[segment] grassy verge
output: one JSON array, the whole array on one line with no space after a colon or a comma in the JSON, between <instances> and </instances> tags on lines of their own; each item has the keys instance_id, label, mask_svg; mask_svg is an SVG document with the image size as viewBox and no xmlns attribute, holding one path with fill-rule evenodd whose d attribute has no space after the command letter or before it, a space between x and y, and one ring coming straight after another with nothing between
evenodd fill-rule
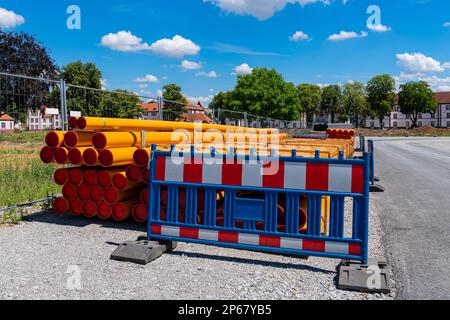
<instances>
[{"instance_id":1,"label":"grassy verge","mask_svg":"<svg viewBox=\"0 0 450 320\"><path fill-rule=\"evenodd\" d=\"M36 132L18 132L10 134L0 134L0 142L6 142L23 144L26 143L39 143L43 144L44 138L47 133L46 131L38 131Z\"/></svg>"},{"instance_id":2,"label":"grassy verge","mask_svg":"<svg viewBox=\"0 0 450 320\"><path fill-rule=\"evenodd\" d=\"M450 129L440 129L429 127L420 127L422 128L406 129L383 129L385 130L377 129L359 129L357 130L359 134L363 134L364 136L381 137L418 137L422 136L427 137L446 137L450 136Z\"/></svg>"},{"instance_id":3,"label":"grassy verge","mask_svg":"<svg viewBox=\"0 0 450 320\"><path fill-rule=\"evenodd\" d=\"M53 181L53 173L56 167L55 165L46 165L41 162L39 158L39 151L42 144L42 139L40 145L35 145L7 142L9 143L0 143L0 207L4 207L10 205L36 199L43 198L49 195L60 193L60 191Z\"/></svg>"}]
</instances>

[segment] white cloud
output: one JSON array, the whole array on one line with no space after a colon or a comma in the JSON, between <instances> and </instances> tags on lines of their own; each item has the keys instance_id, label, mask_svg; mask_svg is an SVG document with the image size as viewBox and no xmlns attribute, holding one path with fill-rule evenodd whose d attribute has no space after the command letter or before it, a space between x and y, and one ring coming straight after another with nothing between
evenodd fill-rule
<instances>
[{"instance_id":1,"label":"white cloud","mask_svg":"<svg viewBox=\"0 0 450 320\"><path fill-rule=\"evenodd\" d=\"M450 27L450 22L446 22L442 25L445 27Z\"/></svg>"},{"instance_id":2,"label":"white cloud","mask_svg":"<svg viewBox=\"0 0 450 320\"><path fill-rule=\"evenodd\" d=\"M0 27L9 28L13 28L17 26L21 25L25 23L25 21L24 17L18 14L17 14L13 11L8 10L4 8L0 7Z\"/></svg>"},{"instance_id":3,"label":"white cloud","mask_svg":"<svg viewBox=\"0 0 450 320\"><path fill-rule=\"evenodd\" d=\"M150 46L150 50L155 53L165 56L176 58L182 58L187 55L196 55L201 51L200 47L190 40L186 39L179 35L175 35L171 40L166 38L159 40L155 42Z\"/></svg>"},{"instance_id":4,"label":"white cloud","mask_svg":"<svg viewBox=\"0 0 450 320\"><path fill-rule=\"evenodd\" d=\"M158 97L162 97L163 93L163 91L159 89L158 91L157 89L157 95Z\"/></svg>"},{"instance_id":5,"label":"white cloud","mask_svg":"<svg viewBox=\"0 0 450 320\"><path fill-rule=\"evenodd\" d=\"M294 42L310 40L310 36L302 31L297 31L288 39L293 42Z\"/></svg>"},{"instance_id":6,"label":"white cloud","mask_svg":"<svg viewBox=\"0 0 450 320\"><path fill-rule=\"evenodd\" d=\"M351 31L350 32L344 31L342 31L338 34L334 34L329 36L328 39L330 41L340 41L357 38L363 38L368 36L368 33L364 31L361 31L359 34L355 32Z\"/></svg>"},{"instance_id":7,"label":"white cloud","mask_svg":"<svg viewBox=\"0 0 450 320\"><path fill-rule=\"evenodd\" d=\"M139 77L134 80L134 82L145 83L151 82L152 83L158 83L159 81L159 80L156 76L149 74L148 74L144 77Z\"/></svg>"},{"instance_id":8,"label":"white cloud","mask_svg":"<svg viewBox=\"0 0 450 320\"><path fill-rule=\"evenodd\" d=\"M160 78L163 80L168 80L169 79L168 76L164 76Z\"/></svg>"},{"instance_id":9,"label":"white cloud","mask_svg":"<svg viewBox=\"0 0 450 320\"><path fill-rule=\"evenodd\" d=\"M201 62L197 62L185 60L184 59L181 63L181 69L182 67L183 71L194 70L202 69L203 67L202 63Z\"/></svg>"},{"instance_id":10,"label":"white cloud","mask_svg":"<svg viewBox=\"0 0 450 320\"><path fill-rule=\"evenodd\" d=\"M211 93L215 92L215 89L211 89L213 88L209 89L210 94Z\"/></svg>"},{"instance_id":11,"label":"white cloud","mask_svg":"<svg viewBox=\"0 0 450 320\"><path fill-rule=\"evenodd\" d=\"M120 31L116 33L110 33L102 37L101 41L101 45L109 48L116 51L127 52L135 52L145 50L150 50L149 45L143 41L143 39L138 37L134 35L129 31Z\"/></svg>"},{"instance_id":12,"label":"white cloud","mask_svg":"<svg viewBox=\"0 0 450 320\"><path fill-rule=\"evenodd\" d=\"M419 73L414 74L410 74L402 72L399 77L394 77L398 86L407 82L414 81L424 81L429 84L433 91L450 91L450 77L441 78L435 75L431 76L427 76L423 74Z\"/></svg>"},{"instance_id":13,"label":"white cloud","mask_svg":"<svg viewBox=\"0 0 450 320\"><path fill-rule=\"evenodd\" d=\"M265 20L271 18L275 13L284 9L287 4L299 4L303 6L314 3L321 3L328 5L334 0L204 0L204 2L208 2L213 4L217 6L225 12L233 13L241 15L250 15L255 17L261 20ZM345 4L348 1L346 0L341 1Z\"/></svg>"},{"instance_id":14,"label":"white cloud","mask_svg":"<svg viewBox=\"0 0 450 320\"><path fill-rule=\"evenodd\" d=\"M238 75L244 75L252 73L253 69L246 63L244 63L240 65L235 67L234 70L233 74Z\"/></svg>"},{"instance_id":15,"label":"white cloud","mask_svg":"<svg viewBox=\"0 0 450 320\"><path fill-rule=\"evenodd\" d=\"M446 63L442 64L438 61L430 57L428 57L421 53L412 53L414 54L406 53L396 55L397 60L397 64L407 73L411 74L418 73L441 72L445 71L445 69L450 67L450 63Z\"/></svg>"},{"instance_id":16,"label":"white cloud","mask_svg":"<svg viewBox=\"0 0 450 320\"><path fill-rule=\"evenodd\" d=\"M218 76L216 72L214 71L206 72L202 71L195 74L198 76L199 76L211 78L217 78Z\"/></svg>"},{"instance_id":17,"label":"white cloud","mask_svg":"<svg viewBox=\"0 0 450 320\"><path fill-rule=\"evenodd\" d=\"M149 51L161 55L176 58L181 58L187 55L196 55L201 51L200 47L188 39L186 39L179 35L175 35L172 39L165 38L157 41L150 45L141 38L134 35L129 31L120 31L116 33L110 33L102 37L101 41L101 45L116 51L126 52Z\"/></svg>"},{"instance_id":18,"label":"white cloud","mask_svg":"<svg viewBox=\"0 0 450 320\"><path fill-rule=\"evenodd\" d=\"M142 83L138 85L140 87L138 88L144 89L148 87L148 84L146 83Z\"/></svg>"},{"instance_id":19,"label":"white cloud","mask_svg":"<svg viewBox=\"0 0 450 320\"><path fill-rule=\"evenodd\" d=\"M368 23L367 28L375 32L386 32L392 30L392 28L391 27L380 24L376 25L369 24Z\"/></svg>"}]
</instances>

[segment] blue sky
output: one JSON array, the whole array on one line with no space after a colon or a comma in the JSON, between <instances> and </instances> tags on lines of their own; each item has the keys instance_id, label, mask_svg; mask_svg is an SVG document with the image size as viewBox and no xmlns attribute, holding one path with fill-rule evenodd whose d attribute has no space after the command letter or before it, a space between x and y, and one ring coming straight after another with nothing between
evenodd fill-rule
<instances>
[{"instance_id":1,"label":"blue sky","mask_svg":"<svg viewBox=\"0 0 450 320\"><path fill-rule=\"evenodd\" d=\"M376 74L388 73L396 77L399 83L420 79L429 81L435 90L450 90L450 0L400 0L396 1L334 0L111 0L88 1L84 0L60 1L0 0L0 25L10 30L29 32L36 35L49 49L57 64L61 66L75 60L95 62L102 71L108 89L127 89L145 95L155 96L166 83L176 83L182 86L185 95L194 99L202 97L207 103L215 93L233 88L236 81L236 73L245 73L256 67L276 68L287 80L295 83L342 84L352 80L365 81ZM81 30L69 30L66 25L67 7L76 4L81 10ZM367 7L377 4L381 10L381 21L374 30L367 27Z\"/></svg>"}]
</instances>

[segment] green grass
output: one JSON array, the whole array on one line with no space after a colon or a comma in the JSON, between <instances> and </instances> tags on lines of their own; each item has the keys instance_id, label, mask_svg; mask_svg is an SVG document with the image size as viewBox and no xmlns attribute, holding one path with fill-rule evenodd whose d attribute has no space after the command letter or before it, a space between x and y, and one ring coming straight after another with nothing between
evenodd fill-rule
<instances>
[{"instance_id":1,"label":"green grass","mask_svg":"<svg viewBox=\"0 0 450 320\"><path fill-rule=\"evenodd\" d=\"M35 132L19 132L8 134L0 134L0 142L22 143L43 143L45 136L47 133L47 131L39 131Z\"/></svg>"},{"instance_id":2,"label":"green grass","mask_svg":"<svg viewBox=\"0 0 450 320\"><path fill-rule=\"evenodd\" d=\"M10 205L37 199L43 198L49 195L60 193L60 187L55 184L53 180L53 173L57 167L53 164L49 165L43 164L39 158L39 146L34 147L19 145L0 144L0 207L4 207Z\"/></svg>"}]
</instances>

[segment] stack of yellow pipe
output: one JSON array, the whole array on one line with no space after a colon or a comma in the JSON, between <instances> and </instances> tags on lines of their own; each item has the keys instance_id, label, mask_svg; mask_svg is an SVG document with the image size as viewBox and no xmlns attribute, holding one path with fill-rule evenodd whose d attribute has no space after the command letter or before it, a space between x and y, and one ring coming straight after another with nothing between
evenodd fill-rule
<instances>
[{"instance_id":1,"label":"stack of yellow pipe","mask_svg":"<svg viewBox=\"0 0 450 320\"><path fill-rule=\"evenodd\" d=\"M54 181L63 186L64 198L60 198L55 201L54 208L59 213L69 212L75 215L97 216L103 219L113 218L120 222L132 216L138 222L145 222L147 218L149 171L147 167L149 159L149 146L156 144L158 150L170 151L173 145L176 152L189 152L193 146L197 153L209 153L213 147L218 154L228 153L232 147L236 154L275 155L290 157L294 151L298 157L315 157L317 151L321 158L338 158L342 152L345 158L353 158L355 132L348 130L344 132L332 131L327 132L329 139L288 139L287 134L282 134L276 129L260 129L208 124L198 124L179 122L82 117L68 120L72 130L65 132L50 132L45 139L46 145L41 152L41 160L46 163L54 162L72 167L57 170ZM323 229L326 229L329 212L329 198L323 197Z\"/></svg>"}]
</instances>

